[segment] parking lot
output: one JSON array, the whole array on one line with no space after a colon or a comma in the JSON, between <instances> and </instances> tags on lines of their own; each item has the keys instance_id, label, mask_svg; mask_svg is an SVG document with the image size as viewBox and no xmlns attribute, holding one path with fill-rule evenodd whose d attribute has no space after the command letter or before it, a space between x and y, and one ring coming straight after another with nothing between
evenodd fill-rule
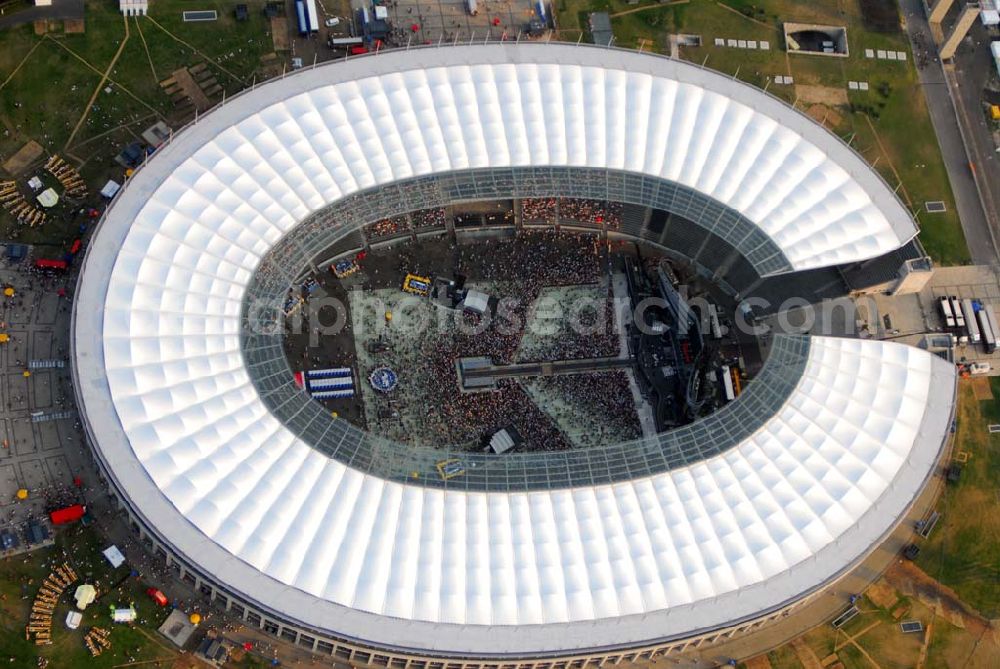
<instances>
[{"instance_id":1,"label":"parking lot","mask_svg":"<svg viewBox=\"0 0 1000 669\"><path fill-rule=\"evenodd\" d=\"M477 0L477 16L471 16L467 9L466 0L390 0L387 5L394 30L392 42L398 45L405 45L409 39L414 44L443 41L493 39L515 39L519 32L527 32L527 24L536 15L529 0Z\"/></svg>"}]
</instances>

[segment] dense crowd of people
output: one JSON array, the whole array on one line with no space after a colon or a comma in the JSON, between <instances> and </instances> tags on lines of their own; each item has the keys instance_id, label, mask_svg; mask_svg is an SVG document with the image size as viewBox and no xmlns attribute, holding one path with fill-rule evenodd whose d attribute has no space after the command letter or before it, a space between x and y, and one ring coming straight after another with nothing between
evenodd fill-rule
<instances>
[{"instance_id":1,"label":"dense crowd of people","mask_svg":"<svg viewBox=\"0 0 1000 669\"><path fill-rule=\"evenodd\" d=\"M568 198L561 198L558 205L559 219L567 219L593 225L605 225L610 228L617 228L621 227L622 205L618 202L611 202L588 199Z\"/></svg>"},{"instance_id":2,"label":"dense crowd of people","mask_svg":"<svg viewBox=\"0 0 1000 669\"><path fill-rule=\"evenodd\" d=\"M516 380L501 380L496 391L464 393L459 390L455 366L456 340L440 339L433 343L427 355L422 377L437 393L435 424L441 435L441 443L465 446L475 450L480 449L491 435L503 428L513 425L524 438L528 449L552 451L569 449L572 444L552 420L531 399Z\"/></svg>"},{"instance_id":3,"label":"dense crowd of people","mask_svg":"<svg viewBox=\"0 0 1000 669\"><path fill-rule=\"evenodd\" d=\"M411 372L391 398L400 414L420 413L420 443L456 446L477 449L495 432L512 424L527 441L523 447L532 450L562 450L574 445L549 414L540 409L517 380L502 381L496 391L461 393L455 363L458 358L484 356L501 365L517 361L530 310L544 288L587 286L579 293L600 298L602 289L593 287L605 277L607 261L596 236L545 229L519 232L514 238L485 240L474 244L450 246L455 270L505 302L506 313L500 317L483 316L470 312L453 312L454 324L446 329L407 335L405 341L390 328L388 350L379 356L381 364L396 365ZM561 323L558 333L542 338L544 349L533 348L530 360L609 357L619 354L619 338L613 324L614 313L609 304L604 309L582 309L576 317L584 332L578 334L569 322ZM564 388L554 386L552 391L587 400L587 411L602 411L596 397L599 381L589 385L584 374ZM633 424L620 420L598 432L609 441L619 441L619 431L628 439L634 436ZM630 406L633 398L626 384L624 391L614 385L615 399L621 406ZM413 346L419 347L419 356L410 356ZM387 413L386 421L399 420ZM563 291L572 296L572 287Z\"/></svg>"},{"instance_id":4,"label":"dense crowd of people","mask_svg":"<svg viewBox=\"0 0 1000 669\"><path fill-rule=\"evenodd\" d=\"M412 222L414 229L418 230L428 228L444 227L446 223L446 212L444 208L434 208L416 211L411 214Z\"/></svg>"},{"instance_id":5,"label":"dense crowd of people","mask_svg":"<svg viewBox=\"0 0 1000 669\"><path fill-rule=\"evenodd\" d=\"M413 212L408 215L400 215L386 218L364 226L364 237L370 241L389 238L408 233L412 230L417 230L444 227L446 222L446 210L442 208L433 208Z\"/></svg>"},{"instance_id":6,"label":"dense crowd of people","mask_svg":"<svg viewBox=\"0 0 1000 669\"><path fill-rule=\"evenodd\" d=\"M564 291L556 297L549 296L552 302L548 306L556 309L543 325L555 331L544 336L536 336L530 329L522 340L517 358L519 362L566 360L571 359L616 357L621 349L621 340L616 330L614 308L614 296L609 285L601 301L595 301L597 291ZM528 323L533 325L537 320Z\"/></svg>"},{"instance_id":7,"label":"dense crowd of people","mask_svg":"<svg viewBox=\"0 0 1000 669\"><path fill-rule=\"evenodd\" d=\"M573 431L573 439L585 447L594 447L641 437L642 433L627 375L623 370L608 372L540 377L532 382L547 395L557 397L561 400L561 406L546 405L544 409L556 423L565 426L582 424L579 419L581 412L601 416L600 421L587 421L587 429Z\"/></svg>"},{"instance_id":8,"label":"dense crowd of people","mask_svg":"<svg viewBox=\"0 0 1000 669\"><path fill-rule=\"evenodd\" d=\"M600 280L602 271L598 240L595 236L563 233L549 229L538 231L524 231L512 239L489 240L473 245L458 247L458 273L497 284L497 298L503 298L507 313L483 332L462 336L458 343L459 355L483 355L491 357L497 365L512 362L522 336L528 309L545 287L591 284ZM480 318L477 314L465 312L466 330L478 329ZM500 327L513 322L517 327Z\"/></svg>"},{"instance_id":9,"label":"dense crowd of people","mask_svg":"<svg viewBox=\"0 0 1000 669\"><path fill-rule=\"evenodd\" d=\"M409 223L406 216L395 216L390 218L380 220L365 226L364 231L365 237L370 240L393 237L409 232Z\"/></svg>"},{"instance_id":10,"label":"dense crowd of people","mask_svg":"<svg viewBox=\"0 0 1000 669\"><path fill-rule=\"evenodd\" d=\"M540 222L549 223L555 220L557 213L557 198L526 198L521 200L522 214L522 219L526 222Z\"/></svg>"},{"instance_id":11,"label":"dense crowd of people","mask_svg":"<svg viewBox=\"0 0 1000 669\"><path fill-rule=\"evenodd\" d=\"M622 203L580 198L526 198L521 201L522 219L528 223L574 222L587 225L600 226L616 229L621 227L623 208Z\"/></svg>"}]
</instances>

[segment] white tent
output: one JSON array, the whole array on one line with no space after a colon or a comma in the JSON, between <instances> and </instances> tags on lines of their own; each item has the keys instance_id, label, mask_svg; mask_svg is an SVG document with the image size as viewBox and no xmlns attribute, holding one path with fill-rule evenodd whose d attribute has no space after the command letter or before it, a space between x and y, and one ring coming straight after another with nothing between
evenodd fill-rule
<instances>
[{"instance_id":1,"label":"white tent","mask_svg":"<svg viewBox=\"0 0 1000 669\"><path fill-rule=\"evenodd\" d=\"M101 196L109 199L114 197L118 192L122 186L114 180L109 180L102 188L100 192Z\"/></svg>"},{"instance_id":2,"label":"white tent","mask_svg":"<svg viewBox=\"0 0 1000 669\"><path fill-rule=\"evenodd\" d=\"M463 303L463 309L481 314L486 313L488 306L489 296L482 292L474 290L469 290Z\"/></svg>"},{"instance_id":3,"label":"white tent","mask_svg":"<svg viewBox=\"0 0 1000 669\"><path fill-rule=\"evenodd\" d=\"M120 12L126 16L133 16L146 15L148 11L148 0L119 0L119 6Z\"/></svg>"},{"instance_id":4,"label":"white tent","mask_svg":"<svg viewBox=\"0 0 1000 669\"><path fill-rule=\"evenodd\" d=\"M130 623L137 619L137 614L133 606L126 608L117 608L113 610L112 615L113 622L118 623Z\"/></svg>"},{"instance_id":5,"label":"white tent","mask_svg":"<svg viewBox=\"0 0 1000 669\"><path fill-rule=\"evenodd\" d=\"M512 449L515 445L515 441L506 429L502 429L493 435L490 440L490 449L497 454L502 454Z\"/></svg>"},{"instance_id":6,"label":"white tent","mask_svg":"<svg viewBox=\"0 0 1000 669\"><path fill-rule=\"evenodd\" d=\"M45 208L49 208L58 203L59 197L55 190L51 188L48 188L41 192L37 197L38 202Z\"/></svg>"},{"instance_id":7,"label":"white tent","mask_svg":"<svg viewBox=\"0 0 1000 669\"><path fill-rule=\"evenodd\" d=\"M105 549L102 553L112 566L113 568L117 568L125 562L125 558L116 545L112 545Z\"/></svg>"}]
</instances>

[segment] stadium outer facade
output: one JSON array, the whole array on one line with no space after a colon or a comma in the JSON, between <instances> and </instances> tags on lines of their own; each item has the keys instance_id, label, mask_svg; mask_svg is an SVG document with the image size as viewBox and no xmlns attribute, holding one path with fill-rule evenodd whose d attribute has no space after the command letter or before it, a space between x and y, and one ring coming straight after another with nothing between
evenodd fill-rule
<instances>
[{"instance_id":1,"label":"stadium outer facade","mask_svg":"<svg viewBox=\"0 0 1000 669\"><path fill-rule=\"evenodd\" d=\"M433 465L450 454L386 444L332 417L294 388L280 342L279 311L294 275L338 239L386 214L486 197L587 196L667 209L700 224L760 276L862 260L897 249L917 232L910 216L883 182L839 140L779 101L720 75L668 59L617 50L534 43L399 51L309 70L241 94L179 134L138 172L107 212L84 258L73 314L73 374L84 422L103 475L143 540L195 586L255 627L342 660L396 666L579 666L676 652L756 629L800 606L856 566L895 528L931 477L948 434L954 402L954 369L926 352L882 342L779 335L763 371L738 400L703 421L650 439L580 452L512 455L497 459L461 453L467 475L444 482Z\"/></svg>"}]
</instances>

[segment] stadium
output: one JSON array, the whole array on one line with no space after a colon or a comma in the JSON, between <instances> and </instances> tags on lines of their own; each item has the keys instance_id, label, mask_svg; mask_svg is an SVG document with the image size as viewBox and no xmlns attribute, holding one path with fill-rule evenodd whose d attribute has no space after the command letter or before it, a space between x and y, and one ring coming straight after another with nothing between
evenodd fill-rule
<instances>
[{"instance_id":1,"label":"stadium","mask_svg":"<svg viewBox=\"0 0 1000 669\"><path fill-rule=\"evenodd\" d=\"M835 298L894 280L901 266L922 256L914 220L883 180L845 143L793 108L751 86L684 62L630 51L549 43L503 43L386 52L304 70L243 92L174 135L132 178L108 208L86 253L75 298L72 331L74 376L82 420L107 485L143 541L200 591L246 624L340 661L402 667L566 667L676 655L759 629L783 618L853 570L901 524L932 477L947 443L955 402L955 367L923 350L866 338L786 333L734 343L727 360L764 347L743 392L683 421L661 421L640 437L591 445L503 452L399 441L339 414L340 381L314 385L289 345L289 323L314 286L355 280L385 248L387 282L430 292L396 255L440 237L449 251L499 236L491 251L534 234L593 250L600 262L620 263L629 294L656 293L672 321L655 335L694 386L716 388L714 368L698 368L702 335L665 267L681 268L713 289L725 318L735 318L740 299ZM364 368L353 358L352 383L388 393L408 382L406 366ZM656 272L643 274L640 259L656 253ZM472 384L485 375L455 362ZM670 397L691 397L687 382Z\"/></svg>"}]
</instances>

